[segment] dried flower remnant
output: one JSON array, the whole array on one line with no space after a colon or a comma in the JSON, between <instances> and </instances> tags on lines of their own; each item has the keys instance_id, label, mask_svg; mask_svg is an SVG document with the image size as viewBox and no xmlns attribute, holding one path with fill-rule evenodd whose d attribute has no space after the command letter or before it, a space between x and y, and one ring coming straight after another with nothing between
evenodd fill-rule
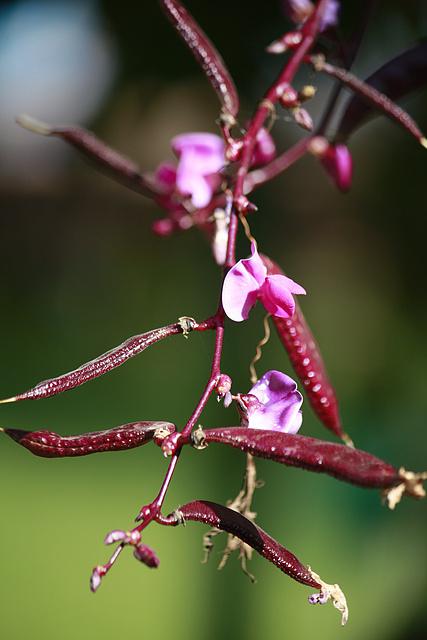
<instances>
[{"instance_id":1,"label":"dried flower remnant","mask_svg":"<svg viewBox=\"0 0 427 640\"><path fill-rule=\"evenodd\" d=\"M295 303L293 295L305 295L305 290L291 279L283 275L267 275L267 269L258 253L256 244L252 242L252 256L247 259L240 260L228 273L225 277L222 294L222 302L225 312L229 318L237 322L247 319L250 311L259 299L268 312L274 316L287 318L293 315L295 308Z\"/></svg>"}]
</instances>

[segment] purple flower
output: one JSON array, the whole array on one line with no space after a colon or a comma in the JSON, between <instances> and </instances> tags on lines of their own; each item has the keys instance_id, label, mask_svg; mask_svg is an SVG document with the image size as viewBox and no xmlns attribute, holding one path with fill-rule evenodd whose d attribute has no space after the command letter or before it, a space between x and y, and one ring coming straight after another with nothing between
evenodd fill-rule
<instances>
[{"instance_id":1,"label":"purple flower","mask_svg":"<svg viewBox=\"0 0 427 640\"><path fill-rule=\"evenodd\" d=\"M313 3L309 0L285 0L284 7L291 20L296 23L303 23L312 13L314 9ZM320 31L323 31L337 23L338 19L338 13L340 6L338 0L327 0L320 16Z\"/></svg>"},{"instance_id":2,"label":"purple flower","mask_svg":"<svg viewBox=\"0 0 427 640\"><path fill-rule=\"evenodd\" d=\"M222 293L222 303L225 312L230 319L239 322L247 318L251 309L259 299L269 313L278 317L287 318L293 315L295 308L295 302L292 294L306 294L305 290L291 279L283 275L267 275L267 269L259 255L254 241L251 246L252 254L250 258L241 260L232 267L225 278Z\"/></svg>"},{"instance_id":3,"label":"purple flower","mask_svg":"<svg viewBox=\"0 0 427 640\"><path fill-rule=\"evenodd\" d=\"M245 411L245 417L248 428L274 430L294 434L298 432L302 422L302 416L301 407L303 400L301 393L297 390L297 383L291 378L280 371L272 370L267 372L257 381L248 394L240 397L240 402Z\"/></svg>"},{"instance_id":4,"label":"purple flower","mask_svg":"<svg viewBox=\"0 0 427 640\"><path fill-rule=\"evenodd\" d=\"M225 164L224 151L224 140L213 133L200 133L186 133L174 137L171 142L172 148L179 160L176 172L176 189L182 196L190 196L193 205L197 208L205 207L209 203L220 180L219 172Z\"/></svg>"}]
</instances>

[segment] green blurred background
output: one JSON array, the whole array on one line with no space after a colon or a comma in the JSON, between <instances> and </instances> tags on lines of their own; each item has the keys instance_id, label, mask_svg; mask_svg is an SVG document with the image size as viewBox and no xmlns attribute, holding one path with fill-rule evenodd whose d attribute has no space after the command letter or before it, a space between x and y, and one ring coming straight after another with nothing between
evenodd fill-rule
<instances>
[{"instance_id":1,"label":"green blurred background","mask_svg":"<svg viewBox=\"0 0 427 640\"><path fill-rule=\"evenodd\" d=\"M169 139L179 131L216 130L217 101L187 50L172 31L155 2L33 2L0 2L0 168L2 284L0 395L6 397L90 359L129 336L173 321L182 314L202 318L214 311L220 278L207 246L196 231L166 239L154 238L149 226L161 213L148 201L101 176L59 141L40 138L17 128L11 115L24 111L53 122L78 121L148 169L170 156ZM151 526L145 537L161 557L160 569L151 572L125 553L95 596L87 588L91 568L108 557L102 536L113 528L128 527L139 506L155 495L167 464L156 447L78 459L50 460L36 458L4 437L0 444L1 535L0 554L0 636L6 640L145 637L204 638L369 638L392 640L427 637L426 600L426 505L406 498L393 514L380 504L379 494L261 460L257 468L266 485L254 496L258 522L326 580L341 583L350 604L350 623L342 630L334 609L307 606L308 588L296 584L257 556L249 567L259 581L252 586L233 556L222 573L215 570L225 540L218 537L209 565L200 564L203 527L195 524L177 530ZM425 197L426 151L384 118L364 127L351 143L355 164L354 188L348 196L337 193L314 160L309 157L255 195L259 210L250 223L262 249L276 259L309 292L302 306L318 339L339 396L344 425L359 447L412 470L426 468L426 341L425 252L427 232ZM105 428L140 419L164 419L183 425L208 377L213 335L194 335L187 341L179 337L161 343L107 376L57 399L2 406L0 425L27 428L46 428L67 434ZM187 4L220 48L242 92L243 114L249 115L257 99L279 68L280 60L264 53L264 47L287 27L279 2L259 3L218 0L215 4L192 1ZM213 447L204 452L184 451L164 507L167 512L196 497L224 502L239 491L244 464L241 453ZM355 67L363 76L427 33L427 8L424 2L379 2ZM223 369L232 375L236 389L248 390L248 365L262 332L262 313L258 309L247 324L227 326ZM259 371L291 368L275 335L264 351ZM203 417L203 425L234 424L236 415L211 401ZM286 148L301 134L281 116L273 129L280 148ZM306 402L301 433L329 438ZM426 92L404 103L426 132ZM323 81L310 109L317 120L329 84ZM357 17L360 3L344 3L347 28ZM247 243L240 242L240 255L247 253Z\"/></svg>"}]
</instances>

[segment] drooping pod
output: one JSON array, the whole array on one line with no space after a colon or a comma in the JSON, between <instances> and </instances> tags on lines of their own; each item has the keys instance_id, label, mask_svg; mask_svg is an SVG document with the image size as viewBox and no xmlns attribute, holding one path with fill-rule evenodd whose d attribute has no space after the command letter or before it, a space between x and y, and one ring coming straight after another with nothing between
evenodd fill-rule
<instances>
[{"instance_id":1,"label":"drooping pod","mask_svg":"<svg viewBox=\"0 0 427 640\"><path fill-rule=\"evenodd\" d=\"M141 421L126 424L110 429L69 436L63 436L47 430L31 431L6 428L2 430L10 437L35 455L50 458L83 456L102 452L124 450L139 447L158 437L163 438L175 432L175 425L171 423L158 421L154 422L146 421Z\"/></svg>"},{"instance_id":2,"label":"drooping pod","mask_svg":"<svg viewBox=\"0 0 427 640\"><path fill-rule=\"evenodd\" d=\"M369 81L369 77L366 82L362 80L347 70L330 64L325 61L323 55L318 55L311 58L315 70L326 74L335 78L342 83L348 88L355 92L356 96L364 102L369 104L373 110L378 110L405 129L424 146L427 146L427 141L414 119L403 109L385 94L378 90ZM369 109L361 109L362 118L368 117L369 113ZM338 135L344 133L345 129L345 124L342 120ZM427 65L424 72L427 73Z\"/></svg>"},{"instance_id":3,"label":"drooping pod","mask_svg":"<svg viewBox=\"0 0 427 640\"><path fill-rule=\"evenodd\" d=\"M177 525L189 520L203 523L237 537L247 544L291 578L303 584L320 590L320 594L316 594L308 599L310 603L326 603L331 597L334 605L342 614L342 624L346 623L348 616L348 610L345 597L338 585L328 585L309 568L303 565L294 554L289 551L257 525L239 513L222 505L212 502L199 500L187 504L179 508L175 513L168 517L171 525Z\"/></svg>"},{"instance_id":4,"label":"drooping pod","mask_svg":"<svg viewBox=\"0 0 427 640\"><path fill-rule=\"evenodd\" d=\"M187 45L195 58L202 68L216 93L222 106L224 118L228 117L232 120L227 124L232 124L239 111L239 98L233 81L220 54L193 17L179 0L160 0L160 4L171 23Z\"/></svg>"},{"instance_id":5,"label":"drooping pod","mask_svg":"<svg viewBox=\"0 0 427 640\"><path fill-rule=\"evenodd\" d=\"M282 464L329 475L338 479L361 487L382 489L391 509L393 508L404 494L419 498L426 496L422 483L427 477L427 473L413 473L400 468L399 469L367 452L347 446L300 435L260 429L237 427L220 428L203 430L204 444L215 443L225 444L255 456L269 459Z\"/></svg>"},{"instance_id":6,"label":"drooping pod","mask_svg":"<svg viewBox=\"0 0 427 640\"><path fill-rule=\"evenodd\" d=\"M181 333L187 335L196 325L195 321L190 318L183 318L180 322L149 331L129 338L118 346L90 361L82 365L78 368L60 376L42 381L35 386L24 392L12 397L0 400L0 404L25 400L35 400L50 397L72 389L107 373L143 351L153 344L167 337Z\"/></svg>"},{"instance_id":7,"label":"drooping pod","mask_svg":"<svg viewBox=\"0 0 427 640\"><path fill-rule=\"evenodd\" d=\"M321 352L300 308L296 302L295 311L292 317L286 319L272 316L278 335L288 354L293 367L305 390L308 399L316 415L327 428L348 444L351 444L351 439L343 430L340 418L337 398L333 387L328 376ZM262 259L267 268L269 274L284 274L278 265L266 256L262 255Z\"/></svg>"},{"instance_id":8,"label":"drooping pod","mask_svg":"<svg viewBox=\"0 0 427 640\"><path fill-rule=\"evenodd\" d=\"M425 147L427 143L421 132L410 116L397 105L394 101L398 100L426 85L427 81L427 41L422 41L387 62L364 80L364 84L369 86L375 92L379 93L380 100L376 103L368 99L365 95L357 93L350 98L345 107L337 127L336 139L341 140L347 140L357 129L371 118L382 113L396 121L418 139ZM381 99L384 94L386 102Z\"/></svg>"}]
</instances>

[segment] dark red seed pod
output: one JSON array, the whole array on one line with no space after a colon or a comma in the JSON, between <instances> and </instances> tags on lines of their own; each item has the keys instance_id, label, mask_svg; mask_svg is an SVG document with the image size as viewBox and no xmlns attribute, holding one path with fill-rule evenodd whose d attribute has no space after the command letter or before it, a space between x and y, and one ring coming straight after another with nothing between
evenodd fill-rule
<instances>
[{"instance_id":1,"label":"dark red seed pod","mask_svg":"<svg viewBox=\"0 0 427 640\"><path fill-rule=\"evenodd\" d=\"M181 2L177 0L159 0L166 15L176 30L183 39L208 78L220 101L225 116L229 115L234 120L238 113L239 107L239 100L236 88L222 58L216 48Z\"/></svg>"},{"instance_id":2,"label":"dark red seed pod","mask_svg":"<svg viewBox=\"0 0 427 640\"><path fill-rule=\"evenodd\" d=\"M278 335L288 354L294 369L305 390L309 401L315 413L323 424L336 435L350 445L351 440L343 430L339 414L338 403L334 389L329 379L321 352L298 304L296 303L294 315L286 319L273 316L272 319L275 325ZM266 256L262 255L262 259L267 268L269 274L284 274L278 265Z\"/></svg>"},{"instance_id":3,"label":"dark red seed pod","mask_svg":"<svg viewBox=\"0 0 427 640\"><path fill-rule=\"evenodd\" d=\"M39 121L27 115L21 115L16 120L21 126L31 131L42 135L58 137L70 144L96 165L97 168L119 182L139 193L152 198L159 195L158 187L147 177L142 174L139 168L134 162L107 145L98 138L91 132L77 126L53 126Z\"/></svg>"},{"instance_id":4,"label":"dark red seed pod","mask_svg":"<svg viewBox=\"0 0 427 640\"><path fill-rule=\"evenodd\" d=\"M348 616L348 611L345 597L338 585L329 585L310 569L302 564L298 558L265 532L265 531L236 511L216 503L208 501L194 501L183 506L168 518L173 519L172 524L179 524L188 520L201 522L211 527L228 533L237 537L256 551L263 557L274 565L291 578L303 584L320 590L320 594L316 594L308 599L310 603L326 603L329 599L333 599L333 604L342 613L342 624L346 623Z\"/></svg>"},{"instance_id":5,"label":"dark red seed pod","mask_svg":"<svg viewBox=\"0 0 427 640\"><path fill-rule=\"evenodd\" d=\"M207 429L203 431L205 444L214 442L228 445L255 456L269 459L279 463L329 475L343 481L367 488L377 488L387 490L386 495L395 488L401 487L400 498L404 493L420 498L426 496L421 482L427 478L426 473L416 474L406 471L402 468L398 469L367 452L340 444L328 442L314 438L268 430L237 427L224 427L226 428ZM393 491L392 496L397 495Z\"/></svg>"},{"instance_id":6,"label":"dark red seed pod","mask_svg":"<svg viewBox=\"0 0 427 640\"><path fill-rule=\"evenodd\" d=\"M153 344L167 337L181 333L186 334L194 328L196 324L192 319L184 318L178 323L173 324L131 337L116 347L72 371L54 378L43 381L27 391L17 395L0 401L0 404L24 400L35 400L50 397L72 389L107 373L143 351Z\"/></svg>"},{"instance_id":7,"label":"dark red seed pod","mask_svg":"<svg viewBox=\"0 0 427 640\"><path fill-rule=\"evenodd\" d=\"M179 508L179 514L183 517L184 521L188 520L197 521L219 529L237 537L257 551L261 555L295 580L303 584L319 589L321 585L314 580L309 570L289 551L282 546L259 527L241 514L224 506L208 501L193 501Z\"/></svg>"},{"instance_id":8,"label":"dark red seed pod","mask_svg":"<svg viewBox=\"0 0 427 640\"><path fill-rule=\"evenodd\" d=\"M62 436L54 432L43 430L33 432L19 429L4 429L5 433L14 440L37 456L52 458L63 457L72 457L83 456L102 452L124 450L138 447L145 444L160 435L164 437L173 433L176 428L174 424L160 421L154 422L145 421L130 423L106 430L98 431L70 436Z\"/></svg>"},{"instance_id":9,"label":"dark red seed pod","mask_svg":"<svg viewBox=\"0 0 427 640\"><path fill-rule=\"evenodd\" d=\"M405 120L407 115L392 101L399 100L427 84L427 43L423 41L390 60L364 80L364 84L383 95L393 104L392 113L383 112L394 120L393 107L397 110L396 115L404 120L399 123L406 128ZM337 139L346 140L362 125L369 119L384 111L382 103L376 104L362 93L358 92L349 99L337 128ZM425 145L421 133L418 129L414 135Z\"/></svg>"}]
</instances>

